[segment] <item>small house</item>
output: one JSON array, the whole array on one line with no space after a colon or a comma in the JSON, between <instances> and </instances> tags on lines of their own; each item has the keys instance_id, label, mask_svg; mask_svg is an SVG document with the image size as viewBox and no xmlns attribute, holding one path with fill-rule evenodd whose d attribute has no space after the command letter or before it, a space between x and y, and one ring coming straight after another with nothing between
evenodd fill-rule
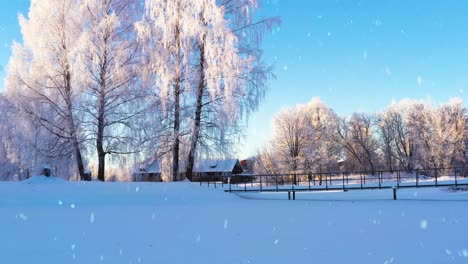
<instances>
[{"instance_id":1,"label":"small house","mask_svg":"<svg viewBox=\"0 0 468 264\"><path fill-rule=\"evenodd\" d=\"M222 181L227 182L227 178L243 173L243 170L238 159L216 159L212 160L200 160L195 162L193 173L194 173L193 181Z\"/></svg>"},{"instance_id":2,"label":"small house","mask_svg":"<svg viewBox=\"0 0 468 264\"><path fill-rule=\"evenodd\" d=\"M135 181L150 182L161 182L162 180L161 173L161 169L159 161L155 160L154 160L145 167L141 167L135 176Z\"/></svg>"}]
</instances>

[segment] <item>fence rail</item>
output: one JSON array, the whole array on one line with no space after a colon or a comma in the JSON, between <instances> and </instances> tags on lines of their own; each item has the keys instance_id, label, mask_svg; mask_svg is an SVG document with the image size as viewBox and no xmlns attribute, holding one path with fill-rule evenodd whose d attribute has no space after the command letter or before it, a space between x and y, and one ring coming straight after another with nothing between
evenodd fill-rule
<instances>
[{"instance_id":1,"label":"fence rail","mask_svg":"<svg viewBox=\"0 0 468 264\"><path fill-rule=\"evenodd\" d=\"M232 175L220 179L219 177L206 179L205 183L216 188L220 186L227 192L298 192L313 191L352 190L400 188L446 187L447 186L464 186L468 185L468 168L459 167L455 168L416 169L409 171L405 170L381 171L377 171L373 174L365 172L312 173L270 174L246 175L242 176L238 175ZM235 177L236 182L230 181Z\"/></svg>"}]
</instances>

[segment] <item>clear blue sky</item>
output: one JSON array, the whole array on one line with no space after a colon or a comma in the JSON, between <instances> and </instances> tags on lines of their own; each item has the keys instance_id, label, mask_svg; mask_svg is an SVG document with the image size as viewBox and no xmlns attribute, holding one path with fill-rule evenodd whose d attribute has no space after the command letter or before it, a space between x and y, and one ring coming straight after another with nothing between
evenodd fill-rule
<instances>
[{"instance_id":1,"label":"clear blue sky","mask_svg":"<svg viewBox=\"0 0 468 264\"><path fill-rule=\"evenodd\" d=\"M452 97L460 97L468 102L468 0L437 0L419 1L397 0L271 0L264 2L261 13L266 16L281 16L283 24L264 40L265 61L275 65L275 72L277 79L271 82L270 90L258 111L251 116L244 147L241 147L240 158L244 158L255 153L271 136L271 117L282 108L309 101L314 97L319 97L334 109L338 114L347 115L354 111L365 111L370 112L382 109L392 101L407 98L431 99L435 102L446 102ZM18 12L26 13L29 6L29 0L15 0L3 3L0 12L0 65L4 69L10 55L10 45L13 39L21 40L17 19ZM0 78L4 79L4 71L1 71Z\"/></svg>"}]
</instances>

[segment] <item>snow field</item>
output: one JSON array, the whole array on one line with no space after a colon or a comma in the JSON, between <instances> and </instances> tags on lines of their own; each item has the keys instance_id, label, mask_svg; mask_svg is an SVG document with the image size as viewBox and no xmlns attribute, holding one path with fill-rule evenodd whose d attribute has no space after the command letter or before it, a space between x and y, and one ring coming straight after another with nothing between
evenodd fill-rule
<instances>
[{"instance_id":1,"label":"snow field","mask_svg":"<svg viewBox=\"0 0 468 264\"><path fill-rule=\"evenodd\" d=\"M71 182L36 177L26 182L0 182L0 263L177 263L459 263L468 263L468 220L467 216L468 192L449 192L444 189L417 189L399 190L399 200L393 202L391 190L306 193L297 193L297 201L288 201L286 193L268 193L228 194L219 189L208 188L195 183L129 183Z\"/></svg>"}]
</instances>

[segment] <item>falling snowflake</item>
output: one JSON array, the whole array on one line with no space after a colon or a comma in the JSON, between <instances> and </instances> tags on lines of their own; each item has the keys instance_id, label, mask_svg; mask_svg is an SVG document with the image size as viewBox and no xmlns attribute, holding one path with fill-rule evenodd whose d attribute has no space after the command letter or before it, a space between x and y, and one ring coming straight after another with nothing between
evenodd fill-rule
<instances>
[{"instance_id":1,"label":"falling snowflake","mask_svg":"<svg viewBox=\"0 0 468 264\"><path fill-rule=\"evenodd\" d=\"M20 220L27 221L28 219L28 218L25 214L21 213L22 214L17 215L17 218L22 219Z\"/></svg>"},{"instance_id":2,"label":"falling snowflake","mask_svg":"<svg viewBox=\"0 0 468 264\"><path fill-rule=\"evenodd\" d=\"M468 257L468 250L466 249L462 249L462 251L461 252L464 257Z\"/></svg>"},{"instance_id":3,"label":"falling snowflake","mask_svg":"<svg viewBox=\"0 0 468 264\"><path fill-rule=\"evenodd\" d=\"M226 218L224 221L224 229L227 229L228 227L228 221Z\"/></svg>"},{"instance_id":4,"label":"falling snowflake","mask_svg":"<svg viewBox=\"0 0 468 264\"><path fill-rule=\"evenodd\" d=\"M422 80L424 79L420 76L417 77L417 82L418 86L422 86L424 80Z\"/></svg>"},{"instance_id":5,"label":"falling snowflake","mask_svg":"<svg viewBox=\"0 0 468 264\"><path fill-rule=\"evenodd\" d=\"M428 227L428 221L426 220L422 220L420 223L420 228L424 230L426 230Z\"/></svg>"},{"instance_id":6,"label":"falling snowflake","mask_svg":"<svg viewBox=\"0 0 468 264\"><path fill-rule=\"evenodd\" d=\"M392 74L392 72L390 68L388 67L385 68L385 73L387 76L391 76Z\"/></svg>"},{"instance_id":7,"label":"falling snowflake","mask_svg":"<svg viewBox=\"0 0 468 264\"><path fill-rule=\"evenodd\" d=\"M90 216L90 223L93 224L95 220L95 216L94 213L91 213Z\"/></svg>"}]
</instances>

